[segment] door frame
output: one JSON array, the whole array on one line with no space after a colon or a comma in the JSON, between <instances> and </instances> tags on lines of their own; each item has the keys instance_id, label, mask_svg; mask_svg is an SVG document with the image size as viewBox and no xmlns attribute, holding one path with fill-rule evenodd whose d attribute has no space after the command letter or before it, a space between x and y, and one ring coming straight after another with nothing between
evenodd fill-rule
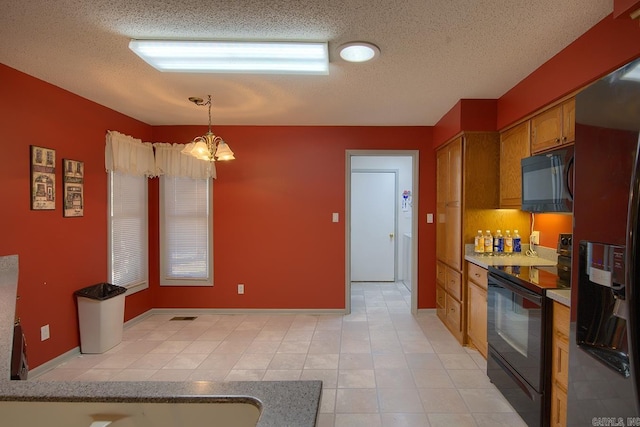
<instances>
[{"instance_id":1,"label":"door frame","mask_svg":"<svg viewBox=\"0 0 640 427\"><path fill-rule=\"evenodd\" d=\"M394 175L394 202L396 201L399 194L399 169L381 169L377 168L375 169L352 169L350 173L389 173ZM398 276L398 217L396 206L394 204L394 223L393 225L394 243L393 278L394 283ZM350 227L351 223L351 207L349 202L349 214L347 218ZM349 235L349 241L351 238L351 231ZM349 252L349 257L351 256L351 252ZM350 175L348 179L352 179ZM349 187L349 193L351 188Z\"/></svg>"},{"instance_id":2,"label":"door frame","mask_svg":"<svg viewBox=\"0 0 640 427\"><path fill-rule=\"evenodd\" d=\"M367 156L392 157L412 157L412 184L411 229L411 314L417 314L418 273L418 215L419 175L419 150L345 150L346 159L345 164L345 314L351 314L351 244L350 240L351 208L351 171L352 157Z\"/></svg>"}]
</instances>

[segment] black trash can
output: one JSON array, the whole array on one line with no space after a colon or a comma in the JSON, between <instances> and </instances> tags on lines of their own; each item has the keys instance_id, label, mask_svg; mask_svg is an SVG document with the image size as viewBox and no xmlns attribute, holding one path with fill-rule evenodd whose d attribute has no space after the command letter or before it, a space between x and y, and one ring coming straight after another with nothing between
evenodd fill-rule
<instances>
[{"instance_id":1,"label":"black trash can","mask_svg":"<svg viewBox=\"0 0 640 427\"><path fill-rule=\"evenodd\" d=\"M81 353L103 353L121 342L122 338L124 319L124 305L126 288L107 283L101 283L77 290L73 293L77 296Z\"/></svg>"}]
</instances>

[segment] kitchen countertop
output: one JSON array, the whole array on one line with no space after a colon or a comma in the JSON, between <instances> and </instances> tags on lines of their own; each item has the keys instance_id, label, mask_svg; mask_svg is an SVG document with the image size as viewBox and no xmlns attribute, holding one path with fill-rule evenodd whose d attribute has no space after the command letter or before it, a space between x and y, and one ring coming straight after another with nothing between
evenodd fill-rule
<instances>
[{"instance_id":1,"label":"kitchen countertop","mask_svg":"<svg viewBox=\"0 0 640 427\"><path fill-rule=\"evenodd\" d=\"M486 269L490 266L553 266L557 265L557 253L555 248L549 248L541 246L536 246L535 249L536 256L527 256L526 253L530 248L529 244L524 244L522 248L522 253L518 254L504 255L476 255L474 252L474 244L465 244L465 260L473 263Z\"/></svg>"},{"instance_id":2,"label":"kitchen countertop","mask_svg":"<svg viewBox=\"0 0 640 427\"><path fill-rule=\"evenodd\" d=\"M482 255L475 255L473 252L473 245L465 245L465 260L487 269L490 266L557 266L557 254L554 249L542 247L536 247L537 256L531 257L523 254L517 255L486 256ZM571 293L570 287L566 289L546 289L546 295L547 297L564 305L570 307Z\"/></svg>"},{"instance_id":3,"label":"kitchen countertop","mask_svg":"<svg viewBox=\"0 0 640 427\"><path fill-rule=\"evenodd\" d=\"M531 257L524 255L496 256L465 255L465 260L466 260L487 269L490 266L553 266L557 265L557 260L552 260L538 256Z\"/></svg>"},{"instance_id":4,"label":"kitchen countertop","mask_svg":"<svg viewBox=\"0 0 640 427\"><path fill-rule=\"evenodd\" d=\"M548 289L546 292L546 296L551 299L560 303L570 308L571 296L571 289Z\"/></svg>"},{"instance_id":5,"label":"kitchen countertop","mask_svg":"<svg viewBox=\"0 0 640 427\"><path fill-rule=\"evenodd\" d=\"M43 402L139 402L162 403L202 403L213 402L218 403L233 402L254 404L260 407L260 417L256 427L275 427L290 425L311 427L316 425L322 387L322 381L209 382L205 381L189 382L108 382L14 381L10 380L10 365L18 272L18 255L0 257L0 372L5 373L0 376L0 401Z\"/></svg>"}]
</instances>

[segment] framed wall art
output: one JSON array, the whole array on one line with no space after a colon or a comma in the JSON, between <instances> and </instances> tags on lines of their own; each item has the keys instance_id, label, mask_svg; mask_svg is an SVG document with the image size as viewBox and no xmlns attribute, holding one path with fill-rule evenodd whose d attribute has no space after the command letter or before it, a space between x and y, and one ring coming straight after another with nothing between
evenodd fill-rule
<instances>
[{"instance_id":1,"label":"framed wall art","mask_svg":"<svg viewBox=\"0 0 640 427\"><path fill-rule=\"evenodd\" d=\"M63 217L82 217L84 209L84 195L83 191L84 177L84 162L67 159L63 159L63 180L64 192Z\"/></svg>"},{"instance_id":2,"label":"framed wall art","mask_svg":"<svg viewBox=\"0 0 640 427\"><path fill-rule=\"evenodd\" d=\"M31 210L55 210L55 150L31 145L30 150L31 196Z\"/></svg>"}]
</instances>

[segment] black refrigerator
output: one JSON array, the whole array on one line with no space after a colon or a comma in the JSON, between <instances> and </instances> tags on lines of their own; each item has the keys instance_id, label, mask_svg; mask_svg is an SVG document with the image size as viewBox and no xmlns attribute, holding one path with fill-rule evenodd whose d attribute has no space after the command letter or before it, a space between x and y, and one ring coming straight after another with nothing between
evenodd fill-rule
<instances>
[{"instance_id":1,"label":"black refrigerator","mask_svg":"<svg viewBox=\"0 0 640 427\"><path fill-rule=\"evenodd\" d=\"M574 198L573 263L571 285L571 313L569 359L569 380L567 394L567 426L573 426L640 426L640 410L638 387L640 383L639 318L640 310L640 233L638 206L640 202L640 172L638 168L638 158L640 127L640 60L636 60L594 83L576 96L576 132L574 152Z\"/></svg>"}]
</instances>

